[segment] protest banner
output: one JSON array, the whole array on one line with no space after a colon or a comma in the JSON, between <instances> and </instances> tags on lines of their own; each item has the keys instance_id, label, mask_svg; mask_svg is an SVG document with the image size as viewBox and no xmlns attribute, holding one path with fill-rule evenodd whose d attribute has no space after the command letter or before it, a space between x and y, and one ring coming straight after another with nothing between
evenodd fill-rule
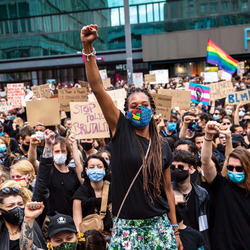
<instances>
[{"instance_id":1,"label":"protest banner","mask_svg":"<svg viewBox=\"0 0 250 250\"><path fill-rule=\"evenodd\" d=\"M105 89L106 89L110 88L111 80L112 79L108 78L106 79L102 79L103 85Z\"/></svg>"},{"instance_id":2,"label":"protest banner","mask_svg":"<svg viewBox=\"0 0 250 250\"><path fill-rule=\"evenodd\" d=\"M142 85L143 87L143 73L133 73L133 82L135 85L135 87L140 88Z\"/></svg>"},{"instance_id":3,"label":"protest banner","mask_svg":"<svg viewBox=\"0 0 250 250\"><path fill-rule=\"evenodd\" d=\"M106 69L102 70L99 70L101 78L103 79L107 79L108 78Z\"/></svg>"},{"instance_id":4,"label":"protest banner","mask_svg":"<svg viewBox=\"0 0 250 250\"><path fill-rule=\"evenodd\" d=\"M150 82L150 84L164 83L168 83L169 81L169 71L166 69L162 69L164 70L153 70L148 72L151 74L155 74L156 81L154 82Z\"/></svg>"},{"instance_id":5,"label":"protest banner","mask_svg":"<svg viewBox=\"0 0 250 250\"><path fill-rule=\"evenodd\" d=\"M108 93L113 101L116 101L117 105L117 108L123 112L124 114L124 109L125 99L127 95L127 94L124 88L120 89L107 91L105 92ZM96 98L93 93L89 95L88 96L88 102L95 102L97 101Z\"/></svg>"},{"instance_id":6,"label":"protest banner","mask_svg":"<svg viewBox=\"0 0 250 250\"><path fill-rule=\"evenodd\" d=\"M8 101L12 103L12 107L15 108L20 108L22 107L22 103L24 99L24 84L22 83L16 83L14 84L7 84L7 97Z\"/></svg>"},{"instance_id":7,"label":"protest banner","mask_svg":"<svg viewBox=\"0 0 250 250\"><path fill-rule=\"evenodd\" d=\"M156 113L157 115L161 114L163 120L169 120L171 115L171 111L172 103L171 105L172 99L172 97L170 96L158 94L152 94L152 96L154 100L156 107Z\"/></svg>"},{"instance_id":8,"label":"protest banner","mask_svg":"<svg viewBox=\"0 0 250 250\"><path fill-rule=\"evenodd\" d=\"M225 98L234 91L233 85L231 81L220 81L222 82L214 83L207 85L210 89L210 98L211 100L215 100Z\"/></svg>"},{"instance_id":9,"label":"protest banner","mask_svg":"<svg viewBox=\"0 0 250 250\"><path fill-rule=\"evenodd\" d=\"M202 85L191 82L189 82L189 90L191 90L191 102L198 103L203 103L205 105L209 105L210 97L210 88L207 86Z\"/></svg>"},{"instance_id":10,"label":"protest banner","mask_svg":"<svg viewBox=\"0 0 250 250\"><path fill-rule=\"evenodd\" d=\"M145 82L149 83L150 82L155 82L156 80L155 74L146 74L144 75L145 79Z\"/></svg>"},{"instance_id":11,"label":"protest banner","mask_svg":"<svg viewBox=\"0 0 250 250\"><path fill-rule=\"evenodd\" d=\"M228 103L233 105L236 104L240 103L245 104L250 103L250 91L248 88L248 90L236 92L232 92L232 93L228 95Z\"/></svg>"},{"instance_id":12,"label":"protest banner","mask_svg":"<svg viewBox=\"0 0 250 250\"><path fill-rule=\"evenodd\" d=\"M69 89L59 89L58 92L58 98L61 109L66 112L70 111L70 108L69 103L72 102L83 102L87 101L87 97L88 91L87 93L87 88L73 88Z\"/></svg>"},{"instance_id":13,"label":"protest banner","mask_svg":"<svg viewBox=\"0 0 250 250\"><path fill-rule=\"evenodd\" d=\"M50 98L52 94L51 93L49 84L42 84L44 85L32 86L31 88L33 92L34 96L36 96L38 98Z\"/></svg>"},{"instance_id":14,"label":"protest banner","mask_svg":"<svg viewBox=\"0 0 250 250\"><path fill-rule=\"evenodd\" d=\"M201 76L203 76L205 82L218 82L218 73L216 72L203 72L202 71Z\"/></svg>"},{"instance_id":15,"label":"protest banner","mask_svg":"<svg viewBox=\"0 0 250 250\"><path fill-rule=\"evenodd\" d=\"M219 71L218 72L218 77L220 80L224 80L231 81L232 79L232 75L227 72L226 72L222 70L221 70Z\"/></svg>"},{"instance_id":16,"label":"protest banner","mask_svg":"<svg viewBox=\"0 0 250 250\"><path fill-rule=\"evenodd\" d=\"M70 109L72 125L72 131L75 135L77 140L78 139L82 139L101 138L109 138L110 136L109 131L109 127L106 121L99 105L97 102L71 102L70 105Z\"/></svg>"},{"instance_id":17,"label":"protest banner","mask_svg":"<svg viewBox=\"0 0 250 250\"><path fill-rule=\"evenodd\" d=\"M8 111L12 109L13 108L11 103L9 102L0 102L0 112L4 112L7 116Z\"/></svg>"},{"instance_id":18,"label":"protest banner","mask_svg":"<svg viewBox=\"0 0 250 250\"><path fill-rule=\"evenodd\" d=\"M191 91L187 90L177 90L163 89L159 89L158 92L158 94L172 96L172 108L178 107L181 109L188 109L190 108L191 98Z\"/></svg>"},{"instance_id":19,"label":"protest banner","mask_svg":"<svg viewBox=\"0 0 250 250\"><path fill-rule=\"evenodd\" d=\"M51 126L60 124L59 104L58 99L54 98L55 99L45 99L29 101L26 101L27 121L30 126L35 126L39 123L43 124L45 126Z\"/></svg>"}]
</instances>

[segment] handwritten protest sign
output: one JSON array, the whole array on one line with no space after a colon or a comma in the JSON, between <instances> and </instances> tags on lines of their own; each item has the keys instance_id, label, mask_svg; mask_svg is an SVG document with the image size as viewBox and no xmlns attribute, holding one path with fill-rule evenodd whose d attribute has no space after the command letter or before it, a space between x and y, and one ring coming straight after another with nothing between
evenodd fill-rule
<instances>
[{"instance_id":1,"label":"handwritten protest sign","mask_svg":"<svg viewBox=\"0 0 250 250\"><path fill-rule=\"evenodd\" d=\"M177 90L163 89L159 89L158 92L158 94L172 96L172 108L178 107L181 109L188 109L190 108L191 92L192 91L186 90Z\"/></svg>"},{"instance_id":2,"label":"handwritten protest sign","mask_svg":"<svg viewBox=\"0 0 250 250\"><path fill-rule=\"evenodd\" d=\"M15 84L7 84L7 97L8 101L12 103L12 107L15 108L20 108L22 107L22 103L24 99L24 84L22 83L17 83Z\"/></svg>"},{"instance_id":3,"label":"handwritten protest sign","mask_svg":"<svg viewBox=\"0 0 250 250\"><path fill-rule=\"evenodd\" d=\"M133 73L133 82L135 85L135 87L139 87L138 88L142 86L143 84L143 73Z\"/></svg>"},{"instance_id":4,"label":"handwritten protest sign","mask_svg":"<svg viewBox=\"0 0 250 250\"><path fill-rule=\"evenodd\" d=\"M116 90L106 91L110 96L113 101L116 101L117 105L117 108L123 112L124 114L124 109L125 99L127 94L125 90L126 89L118 89ZM95 102L97 101L96 98L93 93L89 95L88 96L88 101L91 102Z\"/></svg>"},{"instance_id":5,"label":"handwritten protest sign","mask_svg":"<svg viewBox=\"0 0 250 250\"><path fill-rule=\"evenodd\" d=\"M218 73L216 72L202 72L202 74L200 74L204 77L204 81L207 82L218 82Z\"/></svg>"},{"instance_id":6,"label":"handwritten protest sign","mask_svg":"<svg viewBox=\"0 0 250 250\"><path fill-rule=\"evenodd\" d=\"M102 70L99 70L101 78L103 79L107 79L108 78L106 69Z\"/></svg>"},{"instance_id":7,"label":"handwritten protest sign","mask_svg":"<svg viewBox=\"0 0 250 250\"><path fill-rule=\"evenodd\" d=\"M166 69L162 70L153 70L148 72L151 74L155 74L156 80L155 82L150 82L150 84L163 83L168 83L169 81L169 71Z\"/></svg>"},{"instance_id":8,"label":"handwritten protest sign","mask_svg":"<svg viewBox=\"0 0 250 250\"><path fill-rule=\"evenodd\" d=\"M244 90L246 91L232 92L232 93L228 95L228 103L231 104L237 104L241 102L243 104L245 104L250 103L250 90Z\"/></svg>"},{"instance_id":9,"label":"handwritten protest sign","mask_svg":"<svg viewBox=\"0 0 250 250\"><path fill-rule=\"evenodd\" d=\"M0 102L0 112L4 112L7 116L8 111L12 109L13 108L11 103L9 102Z\"/></svg>"},{"instance_id":10,"label":"handwritten protest sign","mask_svg":"<svg viewBox=\"0 0 250 250\"><path fill-rule=\"evenodd\" d=\"M71 110L70 109L69 103L72 102L78 102L83 101L81 102L87 101L87 88L72 88L70 89L59 89L58 92L58 99L62 110L67 112Z\"/></svg>"},{"instance_id":11,"label":"handwritten protest sign","mask_svg":"<svg viewBox=\"0 0 250 250\"><path fill-rule=\"evenodd\" d=\"M58 99L54 98L56 99L45 99L29 101L26 102L27 117L28 123L31 126L35 126L39 123L40 123L46 126L51 126L60 124L59 105Z\"/></svg>"},{"instance_id":12,"label":"handwritten protest sign","mask_svg":"<svg viewBox=\"0 0 250 250\"><path fill-rule=\"evenodd\" d=\"M150 82L156 82L156 79L155 74L146 74L144 75L145 79L145 82L149 83Z\"/></svg>"},{"instance_id":13,"label":"handwritten protest sign","mask_svg":"<svg viewBox=\"0 0 250 250\"><path fill-rule=\"evenodd\" d=\"M111 80L112 79L108 78L106 79L102 79L103 85L105 89L106 89L110 88Z\"/></svg>"},{"instance_id":14,"label":"handwritten protest sign","mask_svg":"<svg viewBox=\"0 0 250 250\"><path fill-rule=\"evenodd\" d=\"M189 90L191 90L191 102L197 103L197 104L201 102L202 103L205 105L209 105L210 95L210 88L206 86L198 84L191 82L189 82Z\"/></svg>"},{"instance_id":15,"label":"handwritten protest sign","mask_svg":"<svg viewBox=\"0 0 250 250\"><path fill-rule=\"evenodd\" d=\"M169 120L170 118L171 113L171 109L172 103L171 105L172 99L172 98L173 97L164 95L158 94L152 94L152 96L154 100L156 107L156 113L157 115L161 114L163 120Z\"/></svg>"},{"instance_id":16,"label":"handwritten protest sign","mask_svg":"<svg viewBox=\"0 0 250 250\"><path fill-rule=\"evenodd\" d=\"M37 86L32 86L31 88L34 94L37 98L49 98L51 97L51 93L49 84L45 84Z\"/></svg>"},{"instance_id":17,"label":"handwritten protest sign","mask_svg":"<svg viewBox=\"0 0 250 250\"><path fill-rule=\"evenodd\" d=\"M81 86L81 87L85 87L88 88L88 84L89 86L88 82L79 80L78 81Z\"/></svg>"},{"instance_id":18,"label":"handwritten protest sign","mask_svg":"<svg viewBox=\"0 0 250 250\"><path fill-rule=\"evenodd\" d=\"M72 130L76 136L77 139L102 138L106 138L110 137L108 125L106 121L99 105L97 102L72 102L71 101L70 106L72 125Z\"/></svg>"},{"instance_id":19,"label":"handwritten protest sign","mask_svg":"<svg viewBox=\"0 0 250 250\"><path fill-rule=\"evenodd\" d=\"M207 85L210 89L210 99L216 100L219 99L225 98L234 91L233 85L231 81L221 81L223 82L214 83Z\"/></svg>"}]
</instances>

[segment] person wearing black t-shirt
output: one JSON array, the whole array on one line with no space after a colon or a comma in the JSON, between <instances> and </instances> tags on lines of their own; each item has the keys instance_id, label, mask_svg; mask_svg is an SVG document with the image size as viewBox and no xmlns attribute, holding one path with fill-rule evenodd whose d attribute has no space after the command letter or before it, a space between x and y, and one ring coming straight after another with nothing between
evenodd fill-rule
<instances>
[{"instance_id":1,"label":"person wearing black t-shirt","mask_svg":"<svg viewBox=\"0 0 250 250\"><path fill-rule=\"evenodd\" d=\"M43 154L41 158L40 164L36 181L36 185L32 199L34 201L43 201L45 205L48 203L47 207L48 209L47 214L52 215L56 210L56 212L72 216L72 201L71 199L78 187L80 186L75 169L70 168L67 166L71 158L71 152L69 143L67 139L62 137L55 138L55 133L52 131L47 129L44 133L45 143Z\"/></svg>"},{"instance_id":2,"label":"person wearing black t-shirt","mask_svg":"<svg viewBox=\"0 0 250 250\"><path fill-rule=\"evenodd\" d=\"M207 123L201 156L204 174L207 181L210 185L211 195L211 199L213 204L211 240L212 249L229 250L241 249L242 250L248 250L250 245L250 182L250 152L242 148L238 148L230 153L225 163L227 170L224 177L217 172L214 162L211 160L212 152L212 144L213 136L219 132L230 138L231 134L229 128L220 125L219 123L213 121ZM226 171L225 167L222 172Z\"/></svg>"},{"instance_id":3,"label":"person wearing black t-shirt","mask_svg":"<svg viewBox=\"0 0 250 250\"><path fill-rule=\"evenodd\" d=\"M208 218L207 220L208 208L209 196L207 191L201 187L195 184L190 181L191 177L192 170L195 162L195 158L190 152L181 150L176 150L173 155L175 157L171 166L173 180L174 180L172 184L175 191L179 191L182 195L187 205L185 212L183 215L184 224L189 226L196 230L201 232L206 242L205 249L210 249L209 235L208 226Z\"/></svg>"},{"instance_id":4,"label":"person wearing black t-shirt","mask_svg":"<svg viewBox=\"0 0 250 250\"><path fill-rule=\"evenodd\" d=\"M108 123L112 137L111 150L112 182L112 206L113 214L116 218L111 240L110 249L129 247L135 247L139 249L160 248L176 249L177 245L179 249L183 249L179 236L174 239L174 234L171 224L176 225L174 196L171 184L171 176L169 167L172 161L172 154L167 142L165 142L159 134L153 117L155 106L152 96L146 91L140 89L136 89L131 92L125 101L125 105L126 117L117 109L108 93L104 89L95 58L92 44L98 37L97 31L99 27L96 25L84 26L81 32L81 38L84 50L87 79ZM127 192L127 197L122 208L121 205ZM133 182L133 186L128 194L127 191ZM178 226L173 228L176 232Z\"/></svg>"}]
</instances>

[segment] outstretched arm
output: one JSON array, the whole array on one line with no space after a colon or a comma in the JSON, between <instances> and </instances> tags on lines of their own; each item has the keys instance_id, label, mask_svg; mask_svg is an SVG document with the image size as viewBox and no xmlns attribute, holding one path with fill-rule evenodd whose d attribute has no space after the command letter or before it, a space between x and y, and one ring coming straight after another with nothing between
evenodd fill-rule
<instances>
[{"instance_id":1,"label":"outstretched arm","mask_svg":"<svg viewBox=\"0 0 250 250\"><path fill-rule=\"evenodd\" d=\"M96 63L95 56L85 56L85 63L87 78L93 92L96 97L99 104L113 136L114 136L119 117L120 112L115 106L110 96L106 92L103 86L102 79L101 79L98 67ZM81 31L81 39L84 51L85 54L89 54L93 52L93 47L92 43L98 38L98 25L91 25L89 26L84 26Z\"/></svg>"},{"instance_id":2,"label":"outstretched arm","mask_svg":"<svg viewBox=\"0 0 250 250\"><path fill-rule=\"evenodd\" d=\"M205 178L209 184L212 183L217 174L216 168L214 163L211 158L212 158L212 143L214 135L214 134L218 133L220 124L214 121L211 121L206 124L205 133L201 154L201 160L205 177Z\"/></svg>"}]
</instances>

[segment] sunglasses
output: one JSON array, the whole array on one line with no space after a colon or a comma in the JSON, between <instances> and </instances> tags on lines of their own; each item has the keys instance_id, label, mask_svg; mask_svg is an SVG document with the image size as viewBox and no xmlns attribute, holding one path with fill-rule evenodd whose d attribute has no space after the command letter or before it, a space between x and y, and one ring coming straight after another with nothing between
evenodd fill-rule
<instances>
[{"instance_id":1,"label":"sunglasses","mask_svg":"<svg viewBox=\"0 0 250 250\"><path fill-rule=\"evenodd\" d=\"M21 155L19 156L14 158L13 163L15 163L20 160L23 159L27 159L27 157L23 155Z\"/></svg>"},{"instance_id":2,"label":"sunglasses","mask_svg":"<svg viewBox=\"0 0 250 250\"><path fill-rule=\"evenodd\" d=\"M175 170L176 166L179 170L184 170L184 165L181 164L175 165L172 164L170 167L171 170Z\"/></svg>"},{"instance_id":3,"label":"sunglasses","mask_svg":"<svg viewBox=\"0 0 250 250\"><path fill-rule=\"evenodd\" d=\"M244 170L245 169L241 166L237 166L227 165L227 169L230 171L233 171L234 169L238 172L243 172Z\"/></svg>"},{"instance_id":4,"label":"sunglasses","mask_svg":"<svg viewBox=\"0 0 250 250\"><path fill-rule=\"evenodd\" d=\"M7 194L11 192L11 190L15 192L15 193L19 193L21 189L22 188L17 187L13 187L11 188L4 188L0 190L1 192Z\"/></svg>"},{"instance_id":5,"label":"sunglasses","mask_svg":"<svg viewBox=\"0 0 250 250\"><path fill-rule=\"evenodd\" d=\"M231 123L223 123L223 125L231 125Z\"/></svg>"}]
</instances>

